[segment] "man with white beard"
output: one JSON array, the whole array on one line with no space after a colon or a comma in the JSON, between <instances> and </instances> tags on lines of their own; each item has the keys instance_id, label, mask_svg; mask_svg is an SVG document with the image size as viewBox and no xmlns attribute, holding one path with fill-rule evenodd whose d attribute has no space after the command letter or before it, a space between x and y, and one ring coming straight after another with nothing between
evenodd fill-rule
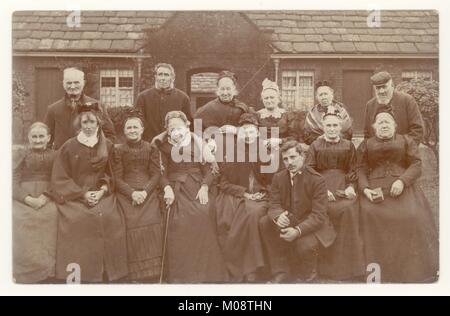
<instances>
[{"instance_id":1,"label":"man with white beard","mask_svg":"<svg viewBox=\"0 0 450 316\"><path fill-rule=\"evenodd\" d=\"M372 124L376 115L382 108L394 114L394 117L398 126L397 130L398 134L407 135L411 136L418 145L422 142L424 133L424 125L422 116L418 106L414 98L406 93L395 91L394 83L390 74L384 71L378 73L371 77L372 84L374 88L375 97L368 102L366 106L365 121L365 138L367 139L375 135L372 126Z\"/></svg>"}]
</instances>

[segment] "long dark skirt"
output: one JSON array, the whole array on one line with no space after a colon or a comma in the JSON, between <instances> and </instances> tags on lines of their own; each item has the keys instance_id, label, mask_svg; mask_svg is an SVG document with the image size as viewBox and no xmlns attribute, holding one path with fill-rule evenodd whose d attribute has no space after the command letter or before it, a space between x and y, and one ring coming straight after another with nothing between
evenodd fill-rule
<instances>
[{"instance_id":1,"label":"long dark skirt","mask_svg":"<svg viewBox=\"0 0 450 316\"><path fill-rule=\"evenodd\" d=\"M360 234L359 216L360 218L359 199L351 200L343 198L339 198L335 195L337 201L329 203L328 210L328 214L337 234L337 237L333 245L328 248L321 251L319 262L319 273L321 277L332 280L339 281L348 281L365 275L365 263L362 237ZM338 190L342 190L346 189L345 174L342 170L328 170L322 173L326 181L328 190L334 193Z\"/></svg>"},{"instance_id":2,"label":"long dark skirt","mask_svg":"<svg viewBox=\"0 0 450 316\"><path fill-rule=\"evenodd\" d=\"M385 193L385 201L379 204L374 204L364 197L361 198L361 220L364 239L367 264L378 264L381 269L381 282L386 283L423 283L434 282L437 278L439 266L438 241L437 231L429 204L420 188L414 185L406 189L399 198L392 198ZM372 187L377 187L377 183L371 183Z\"/></svg>"},{"instance_id":3,"label":"long dark skirt","mask_svg":"<svg viewBox=\"0 0 450 316\"><path fill-rule=\"evenodd\" d=\"M77 264L81 270L81 282L91 282L116 281L128 275L127 258L126 230L124 217L117 205L117 199L113 194L102 199L96 207L90 208L80 201L71 201L58 206L59 214L56 275L58 279L64 280L71 274L66 270L70 264Z\"/></svg>"},{"instance_id":4,"label":"long dark skirt","mask_svg":"<svg viewBox=\"0 0 450 316\"><path fill-rule=\"evenodd\" d=\"M160 202L156 191L148 197L144 204L137 206L133 205L131 199L121 194L117 194L118 203L125 217L127 228L127 239L128 257L129 279L134 280L151 279L160 276L161 269L163 229L162 218L160 208Z\"/></svg>"},{"instance_id":5,"label":"long dark skirt","mask_svg":"<svg viewBox=\"0 0 450 316\"><path fill-rule=\"evenodd\" d=\"M230 273L234 282L241 282L246 275L255 272L266 265L262 240L259 229L259 220L268 213L268 201L261 201L257 202L235 197L221 192L218 196L216 202L218 235L220 244L223 251L228 270Z\"/></svg>"},{"instance_id":6,"label":"long dark skirt","mask_svg":"<svg viewBox=\"0 0 450 316\"><path fill-rule=\"evenodd\" d=\"M13 274L14 278L17 283L36 283L44 281L55 276L56 252L57 226L57 221L58 215L56 205L51 201L41 209L36 210L19 201L13 201ZM21 184L23 190L31 196L37 198L48 189L48 182L25 182Z\"/></svg>"},{"instance_id":7,"label":"long dark skirt","mask_svg":"<svg viewBox=\"0 0 450 316\"><path fill-rule=\"evenodd\" d=\"M201 205L199 201L193 199L183 190L183 186L192 186L200 188L198 184L193 181L189 180L180 187L175 185L174 190L176 199L170 210L170 218L168 238L168 252L167 261L168 265L167 280L170 283L222 283L228 281L228 276L222 254L220 250L210 213L211 202L207 205Z\"/></svg>"}]
</instances>

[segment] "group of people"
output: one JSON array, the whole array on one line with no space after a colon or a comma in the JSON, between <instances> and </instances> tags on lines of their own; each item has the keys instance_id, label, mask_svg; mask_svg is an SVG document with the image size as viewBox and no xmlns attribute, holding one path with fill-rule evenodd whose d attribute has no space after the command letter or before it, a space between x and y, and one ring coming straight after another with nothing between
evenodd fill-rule
<instances>
[{"instance_id":1,"label":"group of people","mask_svg":"<svg viewBox=\"0 0 450 316\"><path fill-rule=\"evenodd\" d=\"M421 160L418 149L423 133L423 122L417 105L411 96L395 91L391 76L385 72L377 73L371 78L376 96L367 103L365 139L357 150L352 141L352 120L342 103L336 102L330 82L318 82L316 88L318 104L309 112L287 112L282 108L279 88L275 82L264 80L261 95L264 109L257 111L238 99L238 84L234 75L227 71L221 73L217 83L217 98L191 114L189 97L174 86L175 72L171 64L158 64L155 68L155 86L141 93L123 123L124 144L117 144L113 125L104 107L84 93L84 72L74 68L64 70L65 98L49 106L45 123L37 122L28 130L29 145L14 156L13 251L14 280L19 283L66 282L74 265L79 267L79 279L84 283L138 282L147 283L249 283L264 282L279 283L327 281L363 282L367 279L368 265L378 265L381 282L433 282L438 276L438 236L429 204L416 182L421 174ZM206 139L193 132L193 120L201 120L204 130L213 127L234 140L233 147L220 152L214 138ZM273 172L264 172L266 161L253 157L255 147L265 147L270 155L283 163ZM181 160L173 153L189 153ZM260 133L261 127L269 128L270 133Z\"/></svg>"}]
</instances>

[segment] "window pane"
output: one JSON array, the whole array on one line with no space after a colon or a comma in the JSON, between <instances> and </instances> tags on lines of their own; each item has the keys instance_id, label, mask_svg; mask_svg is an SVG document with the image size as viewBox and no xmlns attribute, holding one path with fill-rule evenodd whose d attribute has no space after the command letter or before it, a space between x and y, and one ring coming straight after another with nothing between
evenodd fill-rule
<instances>
[{"instance_id":1,"label":"window pane","mask_svg":"<svg viewBox=\"0 0 450 316\"><path fill-rule=\"evenodd\" d=\"M119 87L133 87L133 78L131 77L119 77Z\"/></svg>"},{"instance_id":2,"label":"window pane","mask_svg":"<svg viewBox=\"0 0 450 316\"><path fill-rule=\"evenodd\" d=\"M285 109L290 110L294 110L295 108L295 98L297 89L296 87L297 83L296 85L297 72L295 71L285 71L282 75L282 104Z\"/></svg>"},{"instance_id":3,"label":"window pane","mask_svg":"<svg viewBox=\"0 0 450 316\"><path fill-rule=\"evenodd\" d=\"M115 87L116 85L116 78L114 77L102 77L101 80L101 87Z\"/></svg>"}]
</instances>

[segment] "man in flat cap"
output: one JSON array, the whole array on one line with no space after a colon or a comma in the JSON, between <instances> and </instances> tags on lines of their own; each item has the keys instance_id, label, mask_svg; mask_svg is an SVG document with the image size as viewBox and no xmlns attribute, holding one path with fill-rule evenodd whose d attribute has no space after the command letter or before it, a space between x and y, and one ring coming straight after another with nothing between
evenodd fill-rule
<instances>
[{"instance_id":1,"label":"man in flat cap","mask_svg":"<svg viewBox=\"0 0 450 316\"><path fill-rule=\"evenodd\" d=\"M365 121L365 138L369 138L375 135L372 127L376 114L382 109L393 113L395 119L398 126L397 130L399 134L408 135L412 137L418 145L422 142L424 134L424 125L422 116L418 106L413 97L403 92L395 91L392 76L387 72L383 71L378 73L371 77L372 84L375 92L375 97L368 102L366 106Z\"/></svg>"}]
</instances>

